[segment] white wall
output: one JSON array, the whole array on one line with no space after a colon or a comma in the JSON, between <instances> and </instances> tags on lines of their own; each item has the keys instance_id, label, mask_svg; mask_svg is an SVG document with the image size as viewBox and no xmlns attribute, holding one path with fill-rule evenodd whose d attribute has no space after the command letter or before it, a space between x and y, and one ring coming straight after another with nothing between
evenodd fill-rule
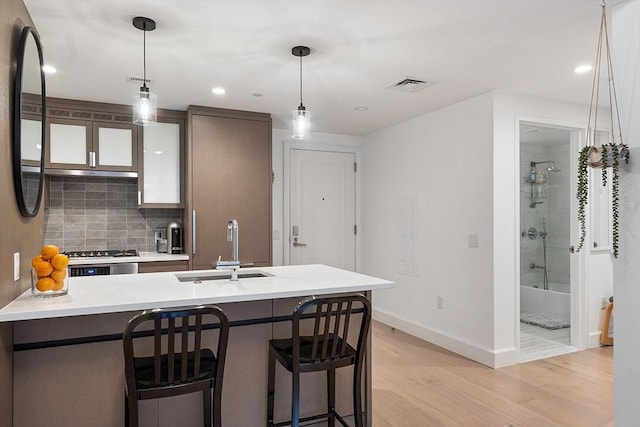
<instances>
[{"instance_id":1,"label":"white wall","mask_svg":"<svg viewBox=\"0 0 640 427\"><path fill-rule=\"evenodd\" d=\"M520 176L517 137L519 120L584 128L589 107L498 92L481 95L437 111L372 133L363 137L363 200L363 264L362 272L395 281L396 289L374 295L374 318L490 366L498 367L518 363L519 321L518 317L519 229L518 209ZM577 317L586 319L579 345L596 345L601 322L600 295L611 295L611 255L584 251L579 255L587 289L582 293L584 312ZM479 248L468 247L469 234L478 234ZM413 210L414 228L406 225L409 220L408 210ZM438 296L443 298L443 309L437 309Z\"/></svg>"},{"instance_id":2,"label":"white wall","mask_svg":"<svg viewBox=\"0 0 640 427\"><path fill-rule=\"evenodd\" d=\"M306 148L318 150L330 150L336 147L349 147L359 154L362 138L357 136L321 133L312 133L309 140L294 142L291 138L291 131L287 129L274 129L272 131L272 165L274 173L274 179L272 193L273 237L273 265L283 265L285 248L288 247L288 230L284 230L284 147L286 142L298 148ZM356 200L356 214L360 212L358 194ZM358 265L358 258L355 263Z\"/></svg>"},{"instance_id":3,"label":"white wall","mask_svg":"<svg viewBox=\"0 0 640 427\"><path fill-rule=\"evenodd\" d=\"M493 317L492 222L492 95L485 94L367 135L363 139L362 183L363 187L362 209L363 213L363 272L397 282L393 290L376 293L373 297L374 317L384 322L488 365L493 365ZM479 248L468 248L468 234L478 234ZM443 297L443 310L437 309L437 296ZM412 212L414 227L409 225ZM414 270L413 274L401 270Z\"/></svg>"},{"instance_id":4,"label":"white wall","mask_svg":"<svg viewBox=\"0 0 640 427\"><path fill-rule=\"evenodd\" d=\"M640 284L638 280L640 273L640 246L639 242L640 224L640 125L640 0L630 0L613 8L612 19L613 50L615 81L619 97L622 125L622 132L625 142L631 146L631 164L621 173L620 182L620 234L619 257L613 267L615 301L614 320L615 423L620 426L637 426L640 418L640 362Z\"/></svg>"}]
</instances>

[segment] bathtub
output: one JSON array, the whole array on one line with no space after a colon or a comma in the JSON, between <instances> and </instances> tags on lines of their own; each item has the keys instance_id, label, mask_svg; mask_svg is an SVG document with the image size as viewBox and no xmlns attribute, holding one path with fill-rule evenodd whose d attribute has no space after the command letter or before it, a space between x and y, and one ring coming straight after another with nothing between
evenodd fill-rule
<instances>
[{"instance_id":1,"label":"bathtub","mask_svg":"<svg viewBox=\"0 0 640 427\"><path fill-rule=\"evenodd\" d=\"M542 284L524 285L520 285L520 308L521 312L531 312L553 318L563 319L569 321L570 319L570 309L571 297L569 292L570 284L549 283L549 290L544 290ZM538 288L533 287L538 285Z\"/></svg>"}]
</instances>

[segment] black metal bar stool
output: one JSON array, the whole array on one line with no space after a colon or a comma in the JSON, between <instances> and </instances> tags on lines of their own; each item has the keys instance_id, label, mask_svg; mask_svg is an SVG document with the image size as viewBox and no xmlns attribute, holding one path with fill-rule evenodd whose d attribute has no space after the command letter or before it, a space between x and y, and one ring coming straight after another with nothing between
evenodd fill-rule
<instances>
[{"instance_id":1,"label":"black metal bar stool","mask_svg":"<svg viewBox=\"0 0 640 427\"><path fill-rule=\"evenodd\" d=\"M353 365L353 408L356 427L364 427L362 408L362 376L366 346L371 317L370 301L361 294L322 298L308 298L299 303L293 313L292 324L292 338L274 339L269 342L269 356L267 426L272 427L287 425L298 427L301 422L326 418L330 427L334 427L336 419L344 426L349 426L335 410L335 369ZM327 413L300 418L300 373L318 371L327 371ZM274 411L275 379L276 361L280 362L292 375L292 404L290 421L275 423L273 417ZM305 318L314 319L313 335L300 336L300 321ZM357 340L354 347L347 342L350 327L358 326L356 322L360 322Z\"/></svg>"},{"instance_id":2,"label":"black metal bar stool","mask_svg":"<svg viewBox=\"0 0 640 427\"><path fill-rule=\"evenodd\" d=\"M205 426L221 426L221 397L224 368L229 330L229 321L221 309L214 306L199 306L190 308L147 310L137 315L130 320L125 330L123 338L126 386L125 395L125 426L138 427L138 400L154 399L203 391L203 417ZM220 323L219 334L215 351L209 348L202 348L202 336L203 324ZM135 343L153 335L153 355L141 356L142 352ZM147 323L153 323L153 330L138 328Z\"/></svg>"}]
</instances>

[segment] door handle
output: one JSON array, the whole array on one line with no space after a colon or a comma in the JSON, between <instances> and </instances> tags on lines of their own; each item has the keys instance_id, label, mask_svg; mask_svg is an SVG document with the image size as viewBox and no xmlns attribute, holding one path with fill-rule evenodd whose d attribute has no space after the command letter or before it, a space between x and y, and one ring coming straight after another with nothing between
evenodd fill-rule
<instances>
[{"instance_id":1,"label":"door handle","mask_svg":"<svg viewBox=\"0 0 640 427\"><path fill-rule=\"evenodd\" d=\"M569 247L569 252L571 253L575 253L575 248L573 245Z\"/></svg>"},{"instance_id":2,"label":"door handle","mask_svg":"<svg viewBox=\"0 0 640 427\"><path fill-rule=\"evenodd\" d=\"M298 241L298 237L294 237L293 246L296 247L306 247L307 245L308 244L300 243Z\"/></svg>"}]
</instances>

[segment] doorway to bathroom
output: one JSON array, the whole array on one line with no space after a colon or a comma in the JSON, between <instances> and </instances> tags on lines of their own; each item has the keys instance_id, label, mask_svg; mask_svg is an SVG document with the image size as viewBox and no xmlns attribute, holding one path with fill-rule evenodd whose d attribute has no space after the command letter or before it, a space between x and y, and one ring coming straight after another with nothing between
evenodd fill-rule
<instances>
[{"instance_id":1,"label":"doorway to bathroom","mask_svg":"<svg viewBox=\"0 0 640 427\"><path fill-rule=\"evenodd\" d=\"M580 133L580 129L524 121L520 121L519 127L520 153L520 346L520 362L534 360L571 352L578 349L572 338L572 318L572 293L578 290L572 276L571 233L573 196L572 177L572 153L577 153L577 143Z\"/></svg>"}]
</instances>

